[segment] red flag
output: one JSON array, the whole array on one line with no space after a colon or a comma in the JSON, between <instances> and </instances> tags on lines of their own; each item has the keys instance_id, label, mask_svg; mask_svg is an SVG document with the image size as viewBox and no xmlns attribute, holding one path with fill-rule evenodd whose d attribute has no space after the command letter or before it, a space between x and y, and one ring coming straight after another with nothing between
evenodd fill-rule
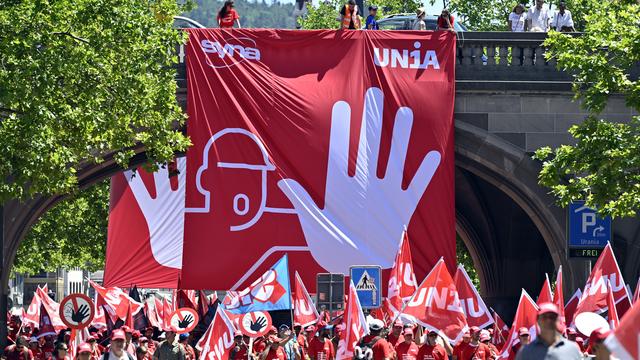
<instances>
[{"instance_id":1,"label":"red flag","mask_svg":"<svg viewBox=\"0 0 640 360\"><path fill-rule=\"evenodd\" d=\"M201 351L200 359L207 360L228 360L230 355L229 351L232 347L234 343L234 334L235 330L231 322L225 314L221 307L218 307L214 318L204 334L198 342L196 348Z\"/></svg>"},{"instance_id":2,"label":"red flag","mask_svg":"<svg viewBox=\"0 0 640 360\"><path fill-rule=\"evenodd\" d=\"M35 291L33 297L25 315L22 321L26 324L30 324L37 327L40 321L40 313L42 302L39 292Z\"/></svg>"},{"instance_id":3,"label":"red flag","mask_svg":"<svg viewBox=\"0 0 640 360\"><path fill-rule=\"evenodd\" d=\"M107 323L106 318L105 311L102 305L99 306L94 303L95 309L95 314L94 318L91 323L91 326L93 326L98 329L107 328Z\"/></svg>"},{"instance_id":4,"label":"red flag","mask_svg":"<svg viewBox=\"0 0 640 360\"><path fill-rule=\"evenodd\" d=\"M563 325L566 325L565 308L563 290L562 267L560 266L557 273L555 291L553 298L554 300L554 304L558 307L559 311L559 317Z\"/></svg>"},{"instance_id":5,"label":"red flag","mask_svg":"<svg viewBox=\"0 0 640 360\"><path fill-rule=\"evenodd\" d=\"M459 264L454 279L454 283L460 297L462 308L466 316L468 326L477 326L481 328L484 328L492 324L494 321L486 305L476 289L463 266Z\"/></svg>"},{"instance_id":6,"label":"red flag","mask_svg":"<svg viewBox=\"0 0 640 360\"><path fill-rule=\"evenodd\" d=\"M177 301L175 301L174 307L179 308L187 307L192 309L197 310L196 291L194 290L185 290L181 289L177 291Z\"/></svg>"},{"instance_id":7,"label":"red flag","mask_svg":"<svg viewBox=\"0 0 640 360\"><path fill-rule=\"evenodd\" d=\"M575 316L577 307L580 299L582 297L582 293L581 289L577 289L570 299L569 299L565 305L565 315L566 323L572 324L570 323L572 323Z\"/></svg>"},{"instance_id":8,"label":"red flag","mask_svg":"<svg viewBox=\"0 0 640 360\"><path fill-rule=\"evenodd\" d=\"M144 303L145 310L151 326L157 327L158 329L162 329L162 325L160 322L157 311L156 307L154 306L150 306L148 302ZM155 305L155 301L154 304Z\"/></svg>"},{"instance_id":9,"label":"red flag","mask_svg":"<svg viewBox=\"0 0 640 360\"><path fill-rule=\"evenodd\" d=\"M134 329L134 322L132 314L131 303L129 303L128 308L127 314L125 319L124 324L130 328L130 329Z\"/></svg>"},{"instance_id":10,"label":"red flag","mask_svg":"<svg viewBox=\"0 0 640 360\"><path fill-rule=\"evenodd\" d=\"M391 316L395 317L401 312L405 302L408 301L415 292L417 288L417 284L413 267L410 245L406 228L402 234L401 242L390 273L387 296L389 309L392 313Z\"/></svg>"},{"instance_id":11,"label":"red flag","mask_svg":"<svg viewBox=\"0 0 640 360\"><path fill-rule=\"evenodd\" d=\"M406 305L403 314L414 318L417 322L431 330L437 331L448 338L453 343L457 343L461 338L468 327L460 302L458 293L453 280L447 270L444 262L441 258L436 265L427 276Z\"/></svg>"},{"instance_id":12,"label":"red flag","mask_svg":"<svg viewBox=\"0 0 640 360\"><path fill-rule=\"evenodd\" d=\"M368 334L368 329L367 322L361 307L355 286L351 280L350 282L348 301L344 313L343 320L344 330L341 335L336 356L336 360L352 359L354 354L355 347L364 336Z\"/></svg>"},{"instance_id":13,"label":"red flag","mask_svg":"<svg viewBox=\"0 0 640 360\"><path fill-rule=\"evenodd\" d=\"M294 322L300 323L303 328L318 321L319 317L317 310L302 281L297 271L295 273L295 280L293 292Z\"/></svg>"},{"instance_id":14,"label":"red flag","mask_svg":"<svg viewBox=\"0 0 640 360\"><path fill-rule=\"evenodd\" d=\"M372 264L391 269L405 225L418 242L412 244L416 276L420 279L441 255L452 269L455 263L455 226L453 116L455 88L456 35L446 32L428 32L415 39L399 32L337 32L333 30L300 32L265 29L235 29L233 34L217 29L187 29L190 39L187 44L189 135L192 145L188 150L181 285L186 288L241 289L253 278L266 271L271 260L288 253L292 264L311 291L317 272L346 273L353 264ZM212 253L234 255L210 258Z\"/></svg>"},{"instance_id":15,"label":"red flag","mask_svg":"<svg viewBox=\"0 0 640 360\"><path fill-rule=\"evenodd\" d=\"M537 301L537 305L539 305L543 303L546 303L553 302L553 298L549 280L548 276L549 275L545 273L545 280L542 287L539 295Z\"/></svg>"},{"instance_id":16,"label":"red flag","mask_svg":"<svg viewBox=\"0 0 640 360\"><path fill-rule=\"evenodd\" d=\"M640 358L640 329L640 305L635 304L621 320L619 325L605 341L607 348L612 351L613 355L622 360L632 360Z\"/></svg>"},{"instance_id":17,"label":"red flag","mask_svg":"<svg viewBox=\"0 0 640 360\"><path fill-rule=\"evenodd\" d=\"M163 327L165 331L170 328L171 324L170 320L171 316L174 311L173 307L169 301L168 302L167 298L163 298L162 302L163 312L162 310L163 323Z\"/></svg>"},{"instance_id":18,"label":"red flag","mask_svg":"<svg viewBox=\"0 0 640 360\"><path fill-rule=\"evenodd\" d=\"M493 328L494 332L493 335L492 342L497 348L501 348L505 344L509 334L509 328L506 324L497 313L498 312L493 311L494 319L494 324Z\"/></svg>"},{"instance_id":19,"label":"red flag","mask_svg":"<svg viewBox=\"0 0 640 360\"><path fill-rule=\"evenodd\" d=\"M633 297L633 304L635 304L640 297L640 277L637 282L636 288Z\"/></svg>"},{"instance_id":20,"label":"red flag","mask_svg":"<svg viewBox=\"0 0 640 360\"><path fill-rule=\"evenodd\" d=\"M209 303L210 305L214 305L218 300L218 297L217 292L214 291L212 295L209 296Z\"/></svg>"},{"instance_id":21,"label":"red flag","mask_svg":"<svg viewBox=\"0 0 640 360\"><path fill-rule=\"evenodd\" d=\"M164 327L164 310L163 301L159 300L158 298L154 297L154 308L156 315L157 321L159 325L159 329L163 329Z\"/></svg>"},{"instance_id":22,"label":"red flag","mask_svg":"<svg viewBox=\"0 0 640 360\"><path fill-rule=\"evenodd\" d=\"M89 336L88 328L84 328L80 330L74 329L71 330L71 334L69 339L68 350L68 354L71 359L77 359L77 353L79 346L87 340Z\"/></svg>"},{"instance_id":23,"label":"red flag","mask_svg":"<svg viewBox=\"0 0 640 360\"><path fill-rule=\"evenodd\" d=\"M608 321L612 330L616 329L619 325L620 320L619 319L616 307L612 289L610 283L607 283L607 301L608 317Z\"/></svg>"},{"instance_id":24,"label":"red flag","mask_svg":"<svg viewBox=\"0 0 640 360\"><path fill-rule=\"evenodd\" d=\"M518 330L523 327L528 328L531 336L531 341L533 341L537 334L536 328L538 307L523 288L518 306L509 334L503 347L502 346L500 357L505 358L514 359L516 354L512 353L512 347L519 342L518 335Z\"/></svg>"},{"instance_id":25,"label":"red flag","mask_svg":"<svg viewBox=\"0 0 640 360\"><path fill-rule=\"evenodd\" d=\"M574 316L582 312L591 312L600 313L606 310L607 288L607 281L611 284L618 314L622 316L630 308L631 302L631 297L626 286L612 249L609 242L595 264L588 279Z\"/></svg>"},{"instance_id":26,"label":"red flag","mask_svg":"<svg viewBox=\"0 0 640 360\"><path fill-rule=\"evenodd\" d=\"M103 304L107 306L106 310L120 319L124 319L127 315L129 304L131 304L132 314L133 315L137 314L143 307L142 303L136 301L130 297L118 287L113 287L105 288L90 280L89 281L90 285L95 288L96 293L101 297L97 300L99 305Z\"/></svg>"},{"instance_id":27,"label":"red flag","mask_svg":"<svg viewBox=\"0 0 640 360\"><path fill-rule=\"evenodd\" d=\"M47 293L41 288L37 288L36 292L39 292L40 297L42 306L41 308L45 311L49 321L51 325L55 330L57 332L67 328L67 327L62 321L59 314L59 304L49 297ZM41 312L41 323L42 321L42 314Z\"/></svg>"},{"instance_id":28,"label":"red flag","mask_svg":"<svg viewBox=\"0 0 640 360\"><path fill-rule=\"evenodd\" d=\"M197 311L201 319L203 319L209 308L209 300L206 294L203 290L199 290L198 295L198 304Z\"/></svg>"},{"instance_id":29,"label":"red flag","mask_svg":"<svg viewBox=\"0 0 640 360\"><path fill-rule=\"evenodd\" d=\"M383 301L382 307L370 310L370 315L377 319L382 320L386 326L390 325L389 324L389 318L387 314L389 314L385 310L388 305L387 304L387 300L386 297Z\"/></svg>"}]
</instances>

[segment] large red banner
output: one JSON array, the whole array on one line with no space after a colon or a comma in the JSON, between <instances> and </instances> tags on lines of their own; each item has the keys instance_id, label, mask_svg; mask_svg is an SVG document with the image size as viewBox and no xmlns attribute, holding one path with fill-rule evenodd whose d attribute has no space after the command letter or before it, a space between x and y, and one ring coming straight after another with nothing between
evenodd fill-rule
<instances>
[{"instance_id":1,"label":"large red banner","mask_svg":"<svg viewBox=\"0 0 640 360\"><path fill-rule=\"evenodd\" d=\"M193 144L187 154L187 170L183 260L181 283L182 288L237 289L263 272L285 253L289 253L291 268L298 271L306 285L314 284L316 272L348 272L349 265L375 264L391 269L404 227L408 227L418 278L422 278L442 255L451 269L455 269L453 110L455 87L455 34L448 32L293 31L260 29L190 29L187 50L188 94L188 133Z\"/></svg>"}]
</instances>

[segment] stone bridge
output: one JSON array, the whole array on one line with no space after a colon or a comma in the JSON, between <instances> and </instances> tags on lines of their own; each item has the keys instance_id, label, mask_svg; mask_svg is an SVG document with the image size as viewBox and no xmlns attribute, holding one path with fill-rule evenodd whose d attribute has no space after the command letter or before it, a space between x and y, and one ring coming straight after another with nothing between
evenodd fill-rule
<instances>
[{"instance_id":1,"label":"stone bridge","mask_svg":"<svg viewBox=\"0 0 640 360\"><path fill-rule=\"evenodd\" d=\"M522 286L535 298L540 290L545 272L552 275L559 265L563 265L566 297L584 283L589 267L588 260L568 258L566 244L566 211L556 206L548 191L536 184L540 163L531 159L532 152L543 145L555 146L572 142L566 129L584 119L585 113L577 102L572 101L571 76L556 69L555 64L544 60L544 49L540 46L546 34L532 33L497 33L467 32L459 34L456 82L457 92L455 105L456 197L457 232L469 250L480 276L482 293L488 304L508 319L512 316ZM39 197L25 202L12 201L4 205L2 233L4 237L2 283L5 290L14 257L19 243L39 216L63 197ZM625 277L634 286L640 270L640 222L636 219L615 220L613 227L614 238L613 245ZM85 187L121 171L111 158L107 158L103 164L86 166L79 173L80 186ZM602 117L615 121L629 121L634 112L624 106L623 98L613 97ZM184 63L178 66L179 100L186 107L186 86ZM132 166L145 161L144 149L139 149ZM6 301L6 296L0 298L0 309Z\"/></svg>"}]
</instances>

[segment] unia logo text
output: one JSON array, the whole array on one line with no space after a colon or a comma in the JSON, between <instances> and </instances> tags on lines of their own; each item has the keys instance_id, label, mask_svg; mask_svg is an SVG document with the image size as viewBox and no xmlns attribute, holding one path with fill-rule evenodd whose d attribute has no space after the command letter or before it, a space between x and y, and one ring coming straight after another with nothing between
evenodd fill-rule
<instances>
[{"instance_id":1,"label":"unia logo text","mask_svg":"<svg viewBox=\"0 0 640 360\"><path fill-rule=\"evenodd\" d=\"M213 41L205 39L201 40L201 47L204 52L208 54L212 54L212 56L207 56L207 64L215 68L229 67L237 64L245 60L251 60L260 61L261 57L260 50L256 48L255 40L248 38L235 38L233 39L224 40L222 43L218 41Z\"/></svg>"},{"instance_id":2,"label":"unia logo text","mask_svg":"<svg viewBox=\"0 0 640 360\"><path fill-rule=\"evenodd\" d=\"M416 69L426 69L430 67L437 70L440 69L436 53L434 50L428 50L422 54L420 42L416 41L413 45L414 49L400 49L374 48L374 64L380 67L405 68Z\"/></svg>"}]
</instances>

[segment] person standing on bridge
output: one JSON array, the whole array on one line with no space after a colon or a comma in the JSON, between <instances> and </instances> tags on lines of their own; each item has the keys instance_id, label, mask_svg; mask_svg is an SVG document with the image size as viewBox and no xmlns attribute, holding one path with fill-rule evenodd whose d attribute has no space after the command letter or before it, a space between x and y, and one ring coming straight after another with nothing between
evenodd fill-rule
<instances>
[{"instance_id":1,"label":"person standing on bridge","mask_svg":"<svg viewBox=\"0 0 640 360\"><path fill-rule=\"evenodd\" d=\"M356 4L355 0L348 0L347 4L344 5L340 11L341 19L341 29L346 30L344 29L355 30L360 29L361 25L360 18L358 14L358 8Z\"/></svg>"},{"instance_id":2,"label":"person standing on bridge","mask_svg":"<svg viewBox=\"0 0 640 360\"><path fill-rule=\"evenodd\" d=\"M549 29L549 25L551 18L549 12L549 8L544 4L544 0L535 0L536 5L530 8L527 17L528 27L528 31L535 32L547 32Z\"/></svg>"},{"instance_id":3,"label":"person standing on bridge","mask_svg":"<svg viewBox=\"0 0 640 360\"><path fill-rule=\"evenodd\" d=\"M233 0L227 0L222 7L218 13L217 20L220 28L229 28L227 29L233 28L235 22L237 24L237 28L241 28L238 14L234 8L235 6Z\"/></svg>"},{"instance_id":4,"label":"person standing on bridge","mask_svg":"<svg viewBox=\"0 0 640 360\"><path fill-rule=\"evenodd\" d=\"M514 8L512 12L509 16L508 23L509 29L513 32L523 32L527 31L527 13L525 13L525 9L523 4L517 4Z\"/></svg>"},{"instance_id":5,"label":"person standing on bridge","mask_svg":"<svg viewBox=\"0 0 640 360\"><path fill-rule=\"evenodd\" d=\"M559 11L556 13L552 22L552 26L556 31L561 32L575 32L574 24L571 13L566 7L566 3L564 1L560 1L558 7Z\"/></svg>"}]
</instances>

